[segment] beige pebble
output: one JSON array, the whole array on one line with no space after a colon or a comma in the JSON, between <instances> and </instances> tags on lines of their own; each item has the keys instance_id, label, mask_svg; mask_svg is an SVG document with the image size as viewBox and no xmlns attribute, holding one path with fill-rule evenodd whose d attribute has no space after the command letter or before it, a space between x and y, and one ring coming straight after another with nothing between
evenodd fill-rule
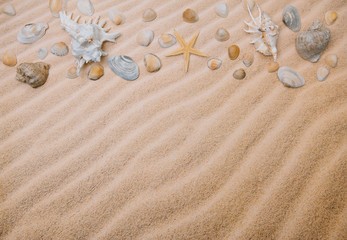
<instances>
[{"instance_id":1,"label":"beige pebble","mask_svg":"<svg viewBox=\"0 0 347 240\"><path fill-rule=\"evenodd\" d=\"M327 25L331 25L336 21L338 16L337 12L333 11L330 11L326 12L325 16L325 20Z\"/></svg>"},{"instance_id":2,"label":"beige pebble","mask_svg":"<svg viewBox=\"0 0 347 240\"><path fill-rule=\"evenodd\" d=\"M12 51L5 51L5 52L2 57L2 60L3 64L8 66L11 67L15 66L17 63L17 59L16 54Z\"/></svg>"},{"instance_id":3,"label":"beige pebble","mask_svg":"<svg viewBox=\"0 0 347 240\"><path fill-rule=\"evenodd\" d=\"M63 0L49 0L49 7L51 12L54 17L59 17L59 12L62 11L63 4Z\"/></svg>"},{"instance_id":4,"label":"beige pebble","mask_svg":"<svg viewBox=\"0 0 347 240\"><path fill-rule=\"evenodd\" d=\"M157 18L157 14L153 9L149 8L150 9L146 9L144 12L142 17L144 22L149 22L155 20Z\"/></svg>"},{"instance_id":5,"label":"beige pebble","mask_svg":"<svg viewBox=\"0 0 347 240\"><path fill-rule=\"evenodd\" d=\"M104 74L104 67L99 63L93 63L90 68L88 74L88 78L91 80L97 80L101 78Z\"/></svg>"},{"instance_id":6,"label":"beige pebble","mask_svg":"<svg viewBox=\"0 0 347 240\"><path fill-rule=\"evenodd\" d=\"M161 67L161 62L158 56L157 56L153 54L149 53L144 56L144 63L147 71L151 73L159 71Z\"/></svg>"},{"instance_id":7,"label":"beige pebble","mask_svg":"<svg viewBox=\"0 0 347 240\"><path fill-rule=\"evenodd\" d=\"M330 54L326 56L325 59L326 64L330 67L334 68L336 67L338 63L338 59L337 55L333 54Z\"/></svg>"},{"instance_id":8,"label":"beige pebble","mask_svg":"<svg viewBox=\"0 0 347 240\"><path fill-rule=\"evenodd\" d=\"M243 60L243 64L247 67L249 67L253 64L254 60L254 55L251 53L246 53L245 55L244 53Z\"/></svg>"},{"instance_id":9,"label":"beige pebble","mask_svg":"<svg viewBox=\"0 0 347 240\"><path fill-rule=\"evenodd\" d=\"M273 62L269 63L267 67L268 71L268 72L272 73L277 71L279 68L279 64L276 62Z\"/></svg>"},{"instance_id":10,"label":"beige pebble","mask_svg":"<svg viewBox=\"0 0 347 240\"><path fill-rule=\"evenodd\" d=\"M199 19L198 14L193 10L188 8L184 11L182 16L184 21L190 23L194 23L198 21Z\"/></svg>"},{"instance_id":11,"label":"beige pebble","mask_svg":"<svg viewBox=\"0 0 347 240\"><path fill-rule=\"evenodd\" d=\"M220 28L216 30L215 36L216 40L223 42L223 41L227 41L230 37L230 35L228 31L224 28Z\"/></svg>"},{"instance_id":12,"label":"beige pebble","mask_svg":"<svg viewBox=\"0 0 347 240\"><path fill-rule=\"evenodd\" d=\"M10 16L14 16L16 15L16 11L13 5L12 4L8 4L6 5L2 8L2 12L7 15Z\"/></svg>"},{"instance_id":13,"label":"beige pebble","mask_svg":"<svg viewBox=\"0 0 347 240\"><path fill-rule=\"evenodd\" d=\"M66 73L66 77L70 79L74 79L78 77L77 70L76 66L72 65L74 66L69 67Z\"/></svg>"},{"instance_id":14,"label":"beige pebble","mask_svg":"<svg viewBox=\"0 0 347 240\"><path fill-rule=\"evenodd\" d=\"M240 48L236 45L231 45L228 49L228 54L230 59L233 60L237 59L240 53Z\"/></svg>"},{"instance_id":15,"label":"beige pebble","mask_svg":"<svg viewBox=\"0 0 347 240\"><path fill-rule=\"evenodd\" d=\"M237 70L233 73L233 77L236 79L241 80L245 78L246 77L246 73L244 69L241 68Z\"/></svg>"},{"instance_id":16,"label":"beige pebble","mask_svg":"<svg viewBox=\"0 0 347 240\"><path fill-rule=\"evenodd\" d=\"M326 79L328 76L330 72L328 68L324 67L319 67L317 71L317 80L322 81L326 80Z\"/></svg>"}]
</instances>

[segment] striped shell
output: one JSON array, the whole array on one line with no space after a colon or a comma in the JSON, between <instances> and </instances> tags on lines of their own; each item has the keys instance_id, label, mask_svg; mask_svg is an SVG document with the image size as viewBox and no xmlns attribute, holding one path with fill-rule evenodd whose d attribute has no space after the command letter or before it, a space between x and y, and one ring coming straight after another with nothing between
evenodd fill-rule
<instances>
[{"instance_id":1,"label":"striped shell","mask_svg":"<svg viewBox=\"0 0 347 240\"><path fill-rule=\"evenodd\" d=\"M291 5L287 5L284 9L283 12L283 16L282 20L286 26L294 32L299 32L301 28L301 19L300 15L298 11L295 7Z\"/></svg>"},{"instance_id":2,"label":"striped shell","mask_svg":"<svg viewBox=\"0 0 347 240\"><path fill-rule=\"evenodd\" d=\"M125 80L131 81L136 80L139 76L139 68L137 64L130 57L122 55L118 56L115 56L111 58L109 58L108 63L111 69L115 74L119 76Z\"/></svg>"},{"instance_id":3,"label":"striped shell","mask_svg":"<svg viewBox=\"0 0 347 240\"><path fill-rule=\"evenodd\" d=\"M33 43L37 41L42 38L45 34L47 29L48 29L48 25L45 23L28 23L30 24L26 24L20 31L17 36L17 39L20 43L27 44Z\"/></svg>"},{"instance_id":4,"label":"striped shell","mask_svg":"<svg viewBox=\"0 0 347 240\"><path fill-rule=\"evenodd\" d=\"M292 69L288 67L280 67L278 71L278 78L286 87L297 88L304 86L305 82L304 78L298 73Z\"/></svg>"}]
</instances>

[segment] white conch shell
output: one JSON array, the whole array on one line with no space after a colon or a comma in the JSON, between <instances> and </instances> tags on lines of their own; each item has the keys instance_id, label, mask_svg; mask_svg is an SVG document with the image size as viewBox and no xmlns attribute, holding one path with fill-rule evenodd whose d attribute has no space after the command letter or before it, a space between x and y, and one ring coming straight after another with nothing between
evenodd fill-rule
<instances>
[{"instance_id":1,"label":"white conch shell","mask_svg":"<svg viewBox=\"0 0 347 240\"><path fill-rule=\"evenodd\" d=\"M258 4L256 4L257 8L258 8L259 16L255 18L252 14L249 4L247 8L252 21L249 22L245 21L249 29L244 29L244 31L253 35L254 37L250 43L255 45L256 50L267 56L273 56L275 63L277 60L277 42L279 35L279 28L271 19L268 14L267 14L261 10Z\"/></svg>"},{"instance_id":2,"label":"white conch shell","mask_svg":"<svg viewBox=\"0 0 347 240\"><path fill-rule=\"evenodd\" d=\"M102 46L105 41L115 42L115 41L120 35L120 33L107 33L109 29L108 30L103 28L107 21L99 21L100 17L93 21L92 20L87 23L83 24L78 24L79 16L74 20L72 20L72 14L68 17L65 12L60 12L60 16L61 24L62 28L66 30L72 38L71 47L72 51L72 55L77 59L76 63L77 69L78 74L85 63L92 62L100 62L102 56L106 56L108 54L102 50Z\"/></svg>"}]
</instances>

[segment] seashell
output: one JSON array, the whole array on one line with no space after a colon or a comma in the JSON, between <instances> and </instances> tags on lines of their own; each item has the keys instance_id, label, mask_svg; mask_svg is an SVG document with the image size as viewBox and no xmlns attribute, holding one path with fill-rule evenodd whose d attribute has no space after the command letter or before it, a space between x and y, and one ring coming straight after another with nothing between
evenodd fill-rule
<instances>
[{"instance_id":1,"label":"seashell","mask_svg":"<svg viewBox=\"0 0 347 240\"><path fill-rule=\"evenodd\" d=\"M296 39L296 49L299 55L304 59L312 62L316 62L319 60L322 53L327 47L330 40L330 30L325 27L321 24L319 20L316 20L307 31L299 33Z\"/></svg>"},{"instance_id":2,"label":"seashell","mask_svg":"<svg viewBox=\"0 0 347 240\"><path fill-rule=\"evenodd\" d=\"M16 15L16 11L13 5L11 4L7 4L2 8L2 12L7 15L10 16L14 16Z\"/></svg>"},{"instance_id":3,"label":"seashell","mask_svg":"<svg viewBox=\"0 0 347 240\"><path fill-rule=\"evenodd\" d=\"M237 70L233 73L233 77L236 79L241 80L245 78L246 77L246 73L244 69L241 68Z\"/></svg>"},{"instance_id":4,"label":"seashell","mask_svg":"<svg viewBox=\"0 0 347 240\"><path fill-rule=\"evenodd\" d=\"M193 10L188 8L184 11L182 16L184 21L188 23L194 23L198 21L199 19L198 14Z\"/></svg>"},{"instance_id":5,"label":"seashell","mask_svg":"<svg viewBox=\"0 0 347 240\"><path fill-rule=\"evenodd\" d=\"M299 32L301 28L301 19L300 15L298 11L295 7L291 5L288 5L284 8L283 13L282 20L285 25L294 32Z\"/></svg>"},{"instance_id":6,"label":"seashell","mask_svg":"<svg viewBox=\"0 0 347 240\"><path fill-rule=\"evenodd\" d=\"M243 6L244 10L248 11L247 5L248 5L251 11L252 11L255 5L255 4L254 0L242 0L243 4Z\"/></svg>"},{"instance_id":7,"label":"seashell","mask_svg":"<svg viewBox=\"0 0 347 240\"><path fill-rule=\"evenodd\" d=\"M91 80L97 80L101 78L104 74L104 67L99 63L93 63L90 68L88 74L88 78Z\"/></svg>"},{"instance_id":8,"label":"seashell","mask_svg":"<svg viewBox=\"0 0 347 240\"><path fill-rule=\"evenodd\" d=\"M45 34L47 29L48 29L48 25L45 23L29 23L31 24L26 24L20 31L17 36L17 39L20 43L27 44L33 43L37 41L42 38Z\"/></svg>"},{"instance_id":9,"label":"seashell","mask_svg":"<svg viewBox=\"0 0 347 240\"><path fill-rule=\"evenodd\" d=\"M149 8L150 9L146 9L143 13L143 16L142 17L144 22L150 22L156 19L157 15L157 14L153 9Z\"/></svg>"},{"instance_id":10,"label":"seashell","mask_svg":"<svg viewBox=\"0 0 347 240\"><path fill-rule=\"evenodd\" d=\"M111 69L115 74L119 76L125 80L131 81L136 80L139 76L139 68L137 64L130 57L122 55L118 56L115 56L111 58L109 58L108 62Z\"/></svg>"},{"instance_id":11,"label":"seashell","mask_svg":"<svg viewBox=\"0 0 347 240\"><path fill-rule=\"evenodd\" d=\"M237 59L240 53L240 48L236 45L231 45L228 49L228 54L230 59L233 60Z\"/></svg>"},{"instance_id":12,"label":"seashell","mask_svg":"<svg viewBox=\"0 0 347 240\"><path fill-rule=\"evenodd\" d=\"M85 15L92 16L94 13L94 8L92 2L91 4L91 0L78 0L77 3L77 7L80 12Z\"/></svg>"},{"instance_id":13,"label":"seashell","mask_svg":"<svg viewBox=\"0 0 347 240\"><path fill-rule=\"evenodd\" d=\"M335 68L337 66L338 60L338 59L337 55L334 54L330 54L326 56L325 59L326 64L330 67Z\"/></svg>"},{"instance_id":14,"label":"seashell","mask_svg":"<svg viewBox=\"0 0 347 240\"><path fill-rule=\"evenodd\" d=\"M269 73L271 73L276 72L279 68L279 64L276 62L271 62L269 63L267 68Z\"/></svg>"},{"instance_id":15,"label":"seashell","mask_svg":"<svg viewBox=\"0 0 347 240\"><path fill-rule=\"evenodd\" d=\"M48 54L48 50L45 48L40 48L38 51L38 58L42 60L46 58Z\"/></svg>"},{"instance_id":16,"label":"seashell","mask_svg":"<svg viewBox=\"0 0 347 240\"><path fill-rule=\"evenodd\" d=\"M217 15L223 18L226 18L228 16L229 12L229 8L227 4L225 3L218 3L215 7L215 11Z\"/></svg>"},{"instance_id":17,"label":"seashell","mask_svg":"<svg viewBox=\"0 0 347 240\"><path fill-rule=\"evenodd\" d=\"M163 34L159 37L158 41L159 45L163 48L167 48L173 46L177 41L176 42L176 37L171 34Z\"/></svg>"},{"instance_id":18,"label":"seashell","mask_svg":"<svg viewBox=\"0 0 347 240\"><path fill-rule=\"evenodd\" d=\"M57 42L59 43L55 43L51 48L51 53L57 56L64 56L68 54L69 50L68 46L63 42Z\"/></svg>"},{"instance_id":19,"label":"seashell","mask_svg":"<svg viewBox=\"0 0 347 240\"><path fill-rule=\"evenodd\" d=\"M120 25L125 22L125 16L121 13L118 11L114 10L110 10L108 13L108 15L111 21L116 25Z\"/></svg>"},{"instance_id":20,"label":"seashell","mask_svg":"<svg viewBox=\"0 0 347 240\"><path fill-rule=\"evenodd\" d=\"M78 77L77 68L74 64L73 66L69 67L66 73L66 77L72 79L74 79Z\"/></svg>"},{"instance_id":21,"label":"seashell","mask_svg":"<svg viewBox=\"0 0 347 240\"><path fill-rule=\"evenodd\" d=\"M12 51L5 51L2 57L2 61L4 65L11 67L15 66L17 63L17 59L16 54Z\"/></svg>"},{"instance_id":22,"label":"seashell","mask_svg":"<svg viewBox=\"0 0 347 240\"><path fill-rule=\"evenodd\" d=\"M49 3L49 7L51 12L54 17L58 18L59 16L59 12L62 11L63 7L63 0L50 0Z\"/></svg>"},{"instance_id":23,"label":"seashell","mask_svg":"<svg viewBox=\"0 0 347 240\"><path fill-rule=\"evenodd\" d=\"M254 55L250 53L246 53L243 57L243 64L247 67L249 67L253 64L254 60Z\"/></svg>"},{"instance_id":24,"label":"seashell","mask_svg":"<svg viewBox=\"0 0 347 240\"><path fill-rule=\"evenodd\" d=\"M304 86L305 82L304 78L298 73L292 69L288 67L280 67L277 74L278 76L278 78L286 87L297 88Z\"/></svg>"},{"instance_id":25,"label":"seashell","mask_svg":"<svg viewBox=\"0 0 347 240\"><path fill-rule=\"evenodd\" d=\"M325 16L325 20L327 25L331 25L336 21L338 16L337 12L333 11L330 11L326 12Z\"/></svg>"},{"instance_id":26,"label":"seashell","mask_svg":"<svg viewBox=\"0 0 347 240\"><path fill-rule=\"evenodd\" d=\"M216 70L220 68L222 65L222 60L221 60L217 58L210 58L207 63L208 67L212 70Z\"/></svg>"},{"instance_id":27,"label":"seashell","mask_svg":"<svg viewBox=\"0 0 347 240\"><path fill-rule=\"evenodd\" d=\"M317 74L317 80L322 81L326 80L326 79L328 76L330 72L330 70L328 68L324 67L320 67L319 69L318 67Z\"/></svg>"},{"instance_id":28,"label":"seashell","mask_svg":"<svg viewBox=\"0 0 347 240\"><path fill-rule=\"evenodd\" d=\"M220 28L216 31L215 36L216 40L223 42L223 41L227 41L230 37L230 35L228 31L224 28Z\"/></svg>"},{"instance_id":29,"label":"seashell","mask_svg":"<svg viewBox=\"0 0 347 240\"><path fill-rule=\"evenodd\" d=\"M42 86L46 81L48 77L49 73L50 65L43 62L39 62L35 63L24 63L20 64L17 68L17 72L16 79L19 81L29 84L31 87L36 88Z\"/></svg>"},{"instance_id":30,"label":"seashell","mask_svg":"<svg viewBox=\"0 0 347 240\"><path fill-rule=\"evenodd\" d=\"M139 45L144 46L149 46L153 40L154 38L154 32L151 30L144 30L139 33L138 32L137 38L136 40Z\"/></svg>"},{"instance_id":31,"label":"seashell","mask_svg":"<svg viewBox=\"0 0 347 240\"><path fill-rule=\"evenodd\" d=\"M150 72L150 73L159 71L161 67L162 66L161 61L158 56L157 56L153 54L149 53L144 56L144 63L148 72Z\"/></svg>"}]
</instances>

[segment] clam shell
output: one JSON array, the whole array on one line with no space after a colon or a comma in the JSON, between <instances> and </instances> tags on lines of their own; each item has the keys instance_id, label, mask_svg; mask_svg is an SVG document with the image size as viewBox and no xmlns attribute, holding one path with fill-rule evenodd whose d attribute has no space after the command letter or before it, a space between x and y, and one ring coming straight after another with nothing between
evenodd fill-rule
<instances>
[{"instance_id":1,"label":"clam shell","mask_svg":"<svg viewBox=\"0 0 347 240\"><path fill-rule=\"evenodd\" d=\"M66 77L72 79L74 79L78 77L77 68L74 64L73 66L69 67L67 71L66 72Z\"/></svg>"},{"instance_id":2,"label":"clam shell","mask_svg":"<svg viewBox=\"0 0 347 240\"><path fill-rule=\"evenodd\" d=\"M142 46L149 46L153 40L154 38L154 32L151 30L144 30L140 32L139 32L136 39L137 43Z\"/></svg>"},{"instance_id":3,"label":"clam shell","mask_svg":"<svg viewBox=\"0 0 347 240\"><path fill-rule=\"evenodd\" d=\"M325 21L327 25L331 25L337 20L338 14L334 11L328 11L327 13L326 11L325 17Z\"/></svg>"},{"instance_id":4,"label":"clam shell","mask_svg":"<svg viewBox=\"0 0 347 240\"><path fill-rule=\"evenodd\" d=\"M12 51L5 51L2 57L2 60L3 64L8 66L11 67L15 66L17 63L17 59L16 54Z\"/></svg>"},{"instance_id":5,"label":"clam shell","mask_svg":"<svg viewBox=\"0 0 347 240\"><path fill-rule=\"evenodd\" d=\"M228 16L229 12L229 8L227 4L225 3L218 3L217 5L216 3L215 9L215 13L219 16L223 18L226 18Z\"/></svg>"},{"instance_id":6,"label":"clam shell","mask_svg":"<svg viewBox=\"0 0 347 240\"><path fill-rule=\"evenodd\" d=\"M328 66L332 68L335 68L337 66L338 60L338 59L337 55L333 54L330 54L325 57L325 61Z\"/></svg>"},{"instance_id":7,"label":"clam shell","mask_svg":"<svg viewBox=\"0 0 347 240\"><path fill-rule=\"evenodd\" d=\"M158 56L157 56L153 54L149 53L144 56L144 63L146 68L149 73L150 71L150 73L159 71L161 67L162 66L161 61Z\"/></svg>"},{"instance_id":8,"label":"clam shell","mask_svg":"<svg viewBox=\"0 0 347 240\"><path fill-rule=\"evenodd\" d=\"M116 25L120 25L124 23L125 21L125 17L121 12L114 10L110 10L108 13L109 19Z\"/></svg>"},{"instance_id":9,"label":"clam shell","mask_svg":"<svg viewBox=\"0 0 347 240\"><path fill-rule=\"evenodd\" d=\"M245 78L246 77L246 73L244 69L241 68L237 70L233 73L233 77L236 79L241 80Z\"/></svg>"},{"instance_id":10,"label":"clam shell","mask_svg":"<svg viewBox=\"0 0 347 240\"><path fill-rule=\"evenodd\" d=\"M182 16L184 21L188 23L194 23L198 21L199 19L198 14L193 10L188 8L184 11Z\"/></svg>"},{"instance_id":11,"label":"clam shell","mask_svg":"<svg viewBox=\"0 0 347 240\"><path fill-rule=\"evenodd\" d=\"M19 81L29 84L31 87L36 88L45 84L49 74L50 65L43 62L40 62L36 63L24 63L20 64L17 68L17 72L16 79Z\"/></svg>"},{"instance_id":12,"label":"clam shell","mask_svg":"<svg viewBox=\"0 0 347 240\"><path fill-rule=\"evenodd\" d=\"M26 24L19 32L17 36L17 39L20 43L27 44L33 43L37 41L42 38L45 34L47 29L48 29L48 25L45 23L29 23L31 24Z\"/></svg>"},{"instance_id":13,"label":"clam shell","mask_svg":"<svg viewBox=\"0 0 347 240\"><path fill-rule=\"evenodd\" d=\"M230 35L228 31L224 28L220 28L216 30L215 36L216 40L223 42L223 41L227 41L230 37Z\"/></svg>"},{"instance_id":14,"label":"clam shell","mask_svg":"<svg viewBox=\"0 0 347 240\"><path fill-rule=\"evenodd\" d=\"M319 69L318 67L317 74L317 79L318 81L322 81L326 80L326 79L328 76L330 72L330 70L328 68L324 67L320 67Z\"/></svg>"},{"instance_id":15,"label":"clam shell","mask_svg":"<svg viewBox=\"0 0 347 240\"><path fill-rule=\"evenodd\" d=\"M38 51L38 58L42 60L46 58L48 54L48 50L45 48L40 48Z\"/></svg>"},{"instance_id":16,"label":"clam shell","mask_svg":"<svg viewBox=\"0 0 347 240\"><path fill-rule=\"evenodd\" d=\"M279 64L276 62L270 62L267 67L269 73L271 73L276 72L279 68Z\"/></svg>"},{"instance_id":17,"label":"clam shell","mask_svg":"<svg viewBox=\"0 0 347 240\"><path fill-rule=\"evenodd\" d=\"M305 82L304 78L298 73L292 69L288 67L280 67L277 74L278 76L278 78L286 87L297 88L304 86Z\"/></svg>"},{"instance_id":18,"label":"clam shell","mask_svg":"<svg viewBox=\"0 0 347 240\"><path fill-rule=\"evenodd\" d=\"M212 70L216 70L220 68L222 65L222 60L217 58L210 58L207 63L208 67Z\"/></svg>"},{"instance_id":19,"label":"clam shell","mask_svg":"<svg viewBox=\"0 0 347 240\"><path fill-rule=\"evenodd\" d=\"M254 55L251 53L246 53L243 57L243 63L246 67L250 67L253 63L254 61Z\"/></svg>"},{"instance_id":20,"label":"clam shell","mask_svg":"<svg viewBox=\"0 0 347 240\"><path fill-rule=\"evenodd\" d=\"M108 62L111 69L115 74L119 76L125 80L131 81L136 80L139 76L139 68L137 64L129 57L127 56L121 55L119 56L115 56L111 58L108 59Z\"/></svg>"},{"instance_id":21,"label":"clam shell","mask_svg":"<svg viewBox=\"0 0 347 240\"><path fill-rule=\"evenodd\" d=\"M16 11L13 5L11 4L7 4L2 8L2 12L7 15L10 16L14 16L16 15Z\"/></svg>"},{"instance_id":22,"label":"clam shell","mask_svg":"<svg viewBox=\"0 0 347 240\"><path fill-rule=\"evenodd\" d=\"M150 9L146 9L143 13L143 16L142 17L144 22L150 22L156 19L157 15L157 14L153 9L149 8Z\"/></svg>"},{"instance_id":23,"label":"clam shell","mask_svg":"<svg viewBox=\"0 0 347 240\"><path fill-rule=\"evenodd\" d=\"M300 15L298 11L295 7L291 5L288 5L284 8L283 13L282 20L285 25L290 29L295 32L299 32L301 28L301 19Z\"/></svg>"},{"instance_id":24,"label":"clam shell","mask_svg":"<svg viewBox=\"0 0 347 240\"><path fill-rule=\"evenodd\" d=\"M63 5L63 0L50 0L49 3L49 7L51 12L53 16L58 18L59 16L59 12L62 11Z\"/></svg>"},{"instance_id":25,"label":"clam shell","mask_svg":"<svg viewBox=\"0 0 347 240\"><path fill-rule=\"evenodd\" d=\"M88 74L88 78L91 80L97 80L101 78L104 74L104 67L99 63L93 63L90 68Z\"/></svg>"},{"instance_id":26,"label":"clam shell","mask_svg":"<svg viewBox=\"0 0 347 240\"><path fill-rule=\"evenodd\" d=\"M83 14L88 16L92 16L94 13L94 9L93 5L90 0L78 0L77 3L77 7L79 11Z\"/></svg>"},{"instance_id":27,"label":"clam shell","mask_svg":"<svg viewBox=\"0 0 347 240\"><path fill-rule=\"evenodd\" d=\"M68 46L63 42L57 42L59 43L55 43L51 48L51 53L57 56L64 56L68 54L69 50Z\"/></svg>"},{"instance_id":28,"label":"clam shell","mask_svg":"<svg viewBox=\"0 0 347 240\"><path fill-rule=\"evenodd\" d=\"M175 36L174 36L171 34L162 34L158 39L158 41L159 45L163 48L167 48L172 46L177 42Z\"/></svg>"},{"instance_id":29,"label":"clam shell","mask_svg":"<svg viewBox=\"0 0 347 240\"><path fill-rule=\"evenodd\" d=\"M230 59L233 60L237 59L240 53L240 48L236 45L231 45L228 49L228 54Z\"/></svg>"},{"instance_id":30,"label":"clam shell","mask_svg":"<svg viewBox=\"0 0 347 240\"><path fill-rule=\"evenodd\" d=\"M296 39L296 49L299 55L304 59L312 62L316 62L319 60L322 53L327 47L330 40L330 30L325 27L321 24L319 20L313 22L310 28L306 31L299 33Z\"/></svg>"}]
</instances>

